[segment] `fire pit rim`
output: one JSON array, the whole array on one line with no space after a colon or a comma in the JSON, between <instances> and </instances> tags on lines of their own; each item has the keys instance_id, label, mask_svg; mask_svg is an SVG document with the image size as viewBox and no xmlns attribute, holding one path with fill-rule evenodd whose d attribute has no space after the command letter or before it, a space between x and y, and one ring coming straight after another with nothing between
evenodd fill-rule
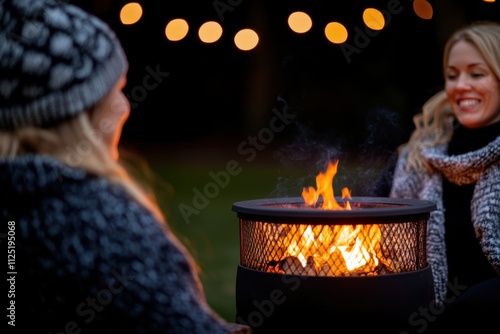
<instances>
[{"instance_id":1,"label":"fire pit rim","mask_svg":"<svg viewBox=\"0 0 500 334\"><path fill-rule=\"evenodd\" d=\"M434 202L426 200L383 197L353 197L347 201L351 203L370 204L382 204L382 207L373 207L361 209L345 210L326 210L304 206L304 201L302 197L283 197L279 198L273 198L257 199L235 202L232 206L232 211L237 212L239 216L258 216L288 218L329 219L333 218L352 219L364 219L398 217L404 216L423 215L427 215L436 210L437 206ZM300 207L292 208L275 206L283 204L300 205ZM336 198L337 203L343 203L344 199Z\"/></svg>"}]
</instances>

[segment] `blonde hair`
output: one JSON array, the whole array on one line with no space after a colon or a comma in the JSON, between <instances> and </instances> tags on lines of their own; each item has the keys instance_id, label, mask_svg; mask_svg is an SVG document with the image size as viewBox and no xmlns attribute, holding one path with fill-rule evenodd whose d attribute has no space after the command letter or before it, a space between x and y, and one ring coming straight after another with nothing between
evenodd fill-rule
<instances>
[{"instance_id":1,"label":"blonde hair","mask_svg":"<svg viewBox=\"0 0 500 334\"><path fill-rule=\"evenodd\" d=\"M408 142L399 148L408 147L409 151L408 168L418 171L427 171L432 174L431 168L425 162L421 154L421 148L426 147L435 146L448 143L453 135L453 126L455 119L452 113L447 97L446 92L442 90L430 98L422 107L422 112L414 116L413 120L415 128ZM460 29L451 35L445 45L443 55L443 72L445 72L451 48L459 41L466 41L477 48L496 77L500 80L500 24L493 22L486 22L476 22Z\"/></svg>"},{"instance_id":2,"label":"blonde hair","mask_svg":"<svg viewBox=\"0 0 500 334\"><path fill-rule=\"evenodd\" d=\"M25 127L10 131L0 131L0 157L9 159L13 159L17 156L30 153L51 156L68 166L84 169L90 173L107 179L123 187L131 197L148 209L161 221L166 222L155 200L153 194L145 189L137 180L132 178L130 174L123 165L112 158L103 143L98 132L93 128L88 112L83 112L72 118L49 128L31 127Z\"/></svg>"}]
</instances>

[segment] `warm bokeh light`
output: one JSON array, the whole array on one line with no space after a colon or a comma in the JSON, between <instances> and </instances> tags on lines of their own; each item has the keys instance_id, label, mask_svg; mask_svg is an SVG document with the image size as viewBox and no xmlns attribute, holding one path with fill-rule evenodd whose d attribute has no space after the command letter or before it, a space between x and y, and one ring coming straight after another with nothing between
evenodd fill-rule
<instances>
[{"instance_id":1,"label":"warm bokeh light","mask_svg":"<svg viewBox=\"0 0 500 334\"><path fill-rule=\"evenodd\" d=\"M367 27L373 30L381 30L384 28L385 24L385 19L381 11L378 10L374 8L368 8L363 11L362 17L364 22Z\"/></svg>"},{"instance_id":2,"label":"warm bokeh light","mask_svg":"<svg viewBox=\"0 0 500 334\"><path fill-rule=\"evenodd\" d=\"M312 21L309 15L303 12L295 12L291 14L290 14L288 18L288 24L291 30L297 33L304 33L310 30L312 26Z\"/></svg>"},{"instance_id":3,"label":"warm bokeh light","mask_svg":"<svg viewBox=\"0 0 500 334\"><path fill-rule=\"evenodd\" d=\"M189 27L187 22L183 19L177 18L179 19L174 19L170 21L167 25L165 29L165 34L168 40L173 41L178 41L184 38L187 34L189 30Z\"/></svg>"},{"instance_id":4,"label":"warm bokeh light","mask_svg":"<svg viewBox=\"0 0 500 334\"><path fill-rule=\"evenodd\" d=\"M346 27L340 23L336 22L331 22L326 25L325 30L325 35L328 40L333 43L338 44L344 43L347 40L348 34Z\"/></svg>"},{"instance_id":5,"label":"warm bokeh light","mask_svg":"<svg viewBox=\"0 0 500 334\"><path fill-rule=\"evenodd\" d=\"M123 24L128 25L134 24L139 21L142 16L143 11L142 8L140 4L136 2L130 2L132 3L128 3L123 6L120 12L120 19Z\"/></svg>"},{"instance_id":6,"label":"warm bokeh light","mask_svg":"<svg viewBox=\"0 0 500 334\"><path fill-rule=\"evenodd\" d=\"M212 21L208 21L210 22L206 22L199 28L198 35L201 41L207 43L211 43L215 42L220 39L223 30L221 26L218 22Z\"/></svg>"},{"instance_id":7,"label":"warm bokeh light","mask_svg":"<svg viewBox=\"0 0 500 334\"><path fill-rule=\"evenodd\" d=\"M496 2L494 1L496 0L483 0L483 2L492 3Z\"/></svg>"},{"instance_id":8,"label":"warm bokeh light","mask_svg":"<svg viewBox=\"0 0 500 334\"><path fill-rule=\"evenodd\" d=\"M241 50L246 51L253 49L258 45L259 39L258 35L254 30L248 29L243 29L238 32L237 33L234 38L234 42L237 48Z\"/></svg>"},{"instance_id":9,"label":"warm bokeh light","mask_svg":"<svg viewBox=\"0 0 500 334\"><path fill-rule=\"evenodd\" d=\"M413 9L416 15L421 18L424 19L431 19L433 15L433 9L431 4L425 0L414 0L413 3Z\"/></svg>"}]
</instances>

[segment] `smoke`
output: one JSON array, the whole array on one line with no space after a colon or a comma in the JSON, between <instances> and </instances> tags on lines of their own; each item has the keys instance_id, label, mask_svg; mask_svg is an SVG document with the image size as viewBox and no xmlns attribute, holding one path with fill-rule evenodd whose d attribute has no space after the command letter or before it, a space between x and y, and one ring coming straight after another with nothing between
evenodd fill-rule
<instances>
[{"instance_id":1,"label":"smoke","mask_svg":"<svg viewBox=\"0 0 500 334\"><path fill-rule=\"evenodd\" d=\"M391 163L391 161L397 153L397 147L403 143L407 135L407 129L402 123L400 114L391 110L384 108L378 108L369 111L366 115L364 125L364 135L357 152L358 156L355 171L356 177L353 186L357 194L361 196L370 196L377 180L381 176L383 169Z\"/></svg>"},{"instance_id":2,"label":"smoke","mask_svg":"<svg viewBox=\"0 0 500 334\"><path fill-rule=\"evenodd\" d=\"M362 154L380 155L381 153L385 155L392 152L402 143L404 132L404 128L402 125L400 114L390 110L381 108L371 110L366 114L365 121L365 137L364 141L360 146L360 150Z\"/></svg>"},{"instance_id":3,"label":"smoke","mask_svg":"<svg viewBox=\"0 0 500 334\"><path fill-rule=\"evenodd\" d=\"M325 171L329 162L339 160L338 171L334 178L334 191L336 195L340 194L339 190L343 187L349 188L353 196L369 196L375 183L390 160L396 153L398 146L403 143L409 132L408 127L403 125L400 114L387 108L377 108L368 111L356 128L351 121L350 128L346 125L341 133L333 128L331 133L322 133L317 131L306 119L304 111L294 107L297 117L287 130L287 137L283 145L274 152L274 159L278 161L283 168L277 180L275 189L271 195L273 197L295 197L300 196L304 187L315 186L315 179L318 173ZM279 98L279 102L288 106L284 98ZM336 128L343 128L338 123Z\"/></svg>"},{"instance_id":4,"label":"smoke","mask_svg":"<svg viewBox=\"0 0 500 334\"><path fill-rule=\"evenodd\" d=\"M315 180L317 173L325 171L329 162L342 159L342 147L345 140L340 137L335 140L331 135L326 135L315 132L313 128L298 116L291 130L288 135L288 140L279 149L275 151L273 156L283 167L285 173L289 169L304 171L303 175L298 177L294 176L284 176L278 177L276 188L272 195L274 197L294 197L301 196L302 188L310 186L315 186ZM282 99L279 101L286 103Z\"/></svg>"}]
</instances>

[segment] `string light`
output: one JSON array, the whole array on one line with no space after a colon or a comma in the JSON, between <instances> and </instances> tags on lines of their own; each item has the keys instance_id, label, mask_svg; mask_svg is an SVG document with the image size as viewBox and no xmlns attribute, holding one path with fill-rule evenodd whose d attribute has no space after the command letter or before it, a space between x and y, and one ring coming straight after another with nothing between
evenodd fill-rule
<instances>
[{"instance_id":1,"label":"string light","mask_svg":"<svg viewBox=\"0 0 500 334\"><path fill-rule=\"evenodd\" d=\"M310 15L302 11L296 11L289 14L287 24L294 33L303 34L311 30L313 23ZM201 41L205 43L213 43L219 41L223 32L223 27L217 22L213 21L209 21L202 24L198 30L198 35ZM189 26L187 21L181 18L177 18L170 21L166 26L165 31L165 35L169 41L178 41L186 37L189 31ZM254 49L258 45L259 37L255 31L250 29L241 29L234 37L234 42L237 48L245 51ZM324 34L328 41L337 44L343 44L347 39L349 34L347 28L342 24L338 22L329 22L324 29ZM142 6L136 2L131 2L124 5L119 13L122 24L127 25L131 25L136 23L142 18L143 12ZM373 8L366 8L363 12L362 16L364 24L369 28L373 30L382 30L386 24L383 13L377 9ZM420 18L426 20L432 19L433 15L433 6L426 0L414 0L412 5L414 13ZM487 3L493 3L497 0L481 0Z\"/></svg>"},{"instance_id":2,"label":"string light","mask_svg":"<svg viewBox=\"0 0 500 334\"><path fill-rule=\"evenodd\" d=\"M324 32L327 39L331 42L335 44L339 44L343 43L347 40L348 34L348 32L344 25L338 22L331 22L326 25Z\"/></svg>"},{"instance_id":3,"label":"string light","mask_svg":"<svg viewBox=\"0 0 500 334\"><path fill-rule=\"evenodd\" d=\"M425 0L414 0L413 3L413 9L416 15L421 18L423 19L427 19L427 20L431 19L433 15L433 11L432 6L430 3Z\"/></svg>"},{"instance_id":4,"label":"string light","mask_svg":"<svg viewBox=\"0 0 500 334\"><path fill-rule=\"evenodd\" d=\"M384 28L385 24L385 20L383 14L378 10L374 8L368 8L363 11L362 17L364 22L367 27L373 30L381 30Z\"/></svg>"},{"instance_id":5,"label":"string light","mask_svg":"<svg viewBox=\"0 0 500 334\"><path fill-rule=\"evenodd\" d=\"M128 25L134 24L138 22L142 16L143 11L141 6L139 3L135 2L130 2L132 3L128 3L123 6L120 12L120 19L123 24Z\"/></svg>"},{"instance_id":6,"label":"string light","mask_svg":"<svg viewBox=\"0 0 500 334\"><path fill-rule=\"evenodd\" d=\"M310 17L307 13L303 12L294 12L288 16L288 24L291 30L297 33L303 33L307 32L311 29L312 25L312 21Z\"/></svg>"},{"instance_id":7,"label":"string light","mask_svg":"<svg viewBox=\"0 0 500 334\"><path fill-rule=\"evenodd\" d=\"M221 26L218 22L212 21L208 21L210 22L206 22L199 28L198 35L201 41L205 43L213 43L219 40L222 35L223 30Z\"/></svg>"},{"instance_id":8,"label":"string light","mask_svg":"<svg viewBox=\"0 0 500 334\"><path fill-rule=\"evenodd\" d=\"M254 49L257 45L259 41L259 39L258 35L254 30L250 29L243 29L239 31L238 31L234 38L234 42L237 48L241 50L246 51Z\"/></svg>"},{"instance_id":9,"label":"string light","mask_svg":"<svg viewBox=\"0 0 500 334\"><path fill-rule=\"evenodd\" d=\"M179 19L174 19L170 21L167 25L165 29L165 34L168 40L173 41L178 41L183 39L187 34L189 30L189 26L186 20L185 20L181 18L177 18Z\"/></svg>"}]
</instances>

